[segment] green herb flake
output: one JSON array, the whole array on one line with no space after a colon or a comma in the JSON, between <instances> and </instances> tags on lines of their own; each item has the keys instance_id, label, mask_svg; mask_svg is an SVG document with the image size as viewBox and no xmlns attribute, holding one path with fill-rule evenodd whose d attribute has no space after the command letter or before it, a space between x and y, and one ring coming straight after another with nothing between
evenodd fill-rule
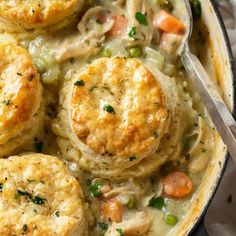
<instances>
[{"instance_id":1,"label":"green herb flake","mask_svg":"<svg viewBox=\"0 0 236 236\"><path fill-rule=\"evenodd\" d=\"M202 153L206 153L207 150L204 148L202 149Z\"/></svg>"},{"instance_id":2,"label":"green herb flake","mask_svg":"<svg viewBox=\"0 0 236 236\"><path fill-rule=\"evenodd\" d=\"M107 113L111 113L115 114L114 108L110 105L106 104L105 106L104 104L103 110L109 112Z\"/></svg>"},{"instance_id":3,"label":"green herb flake","mask_svg":"<svg viewBox=\"0 0 236 236\"><path fill-rule=\"evenodd\" d=\"M92 184L90 188L91 193L93 197L99 197L101 195L101 191L100 191L103 186L103 183L101 182L97 182L93 184Z\"/></svg>"},{"instance_id":4,"label":"green herb flake","mask_svg":"<svg viewBox=\"0 0 236 236\"><path fill-rule=\"evenodd\" d=\"M84 86L85 84L83 80L78 80L73 84L76 86Z\"/></svg>"},{"instance_id":5,"label":"green herb flake","mask_svg":"<svg viewBox=\"0 0 236 236\"><path fill-rule=\"evenodd\" d=\"M22 74L18 72L17 74L18 76L22 76Z\"/></svg>"},{"instance_id":6,"label":"green herb flake","mask_svg":"<svg viewBox=\"0 0 236 236\"><path fill-rule=\"evenodd\" d=\"M39 196L34 196L36 197L31 197L30 200L35 204L40 205L44 204L47 200Z\"/></svg>"},{"instance_id":7,"label":"green herb flake","mask_svg":"<svg viewBox=\"0 0 236 236\"><path fill-rule=\"evenodd\" d=\"M0 192L2 192L3 186L5 184L1 183L0 184Z\"/></svg>"},{"instance_id":8,"label":"green herb flake","mask_svg":"<svg viewBox=\"0 0 236 236\"><path fill-rule=\"evenodd\" d=\"M24 224L22 228L22 234L24 234L27 230L28 226L27 228L27 224Z\"/></svg>"},{"instance_id":9,"label":"green herb flake","mask_svg":"<svg viewBox=\"0 0 236 236\"><path fill-rule=\"evenodd\" d=\"M35 204L40 205L44 204L47 200L46 199L39 196L34 196L31 194L25 191L19 190L17 190L17 194L20 196L24 196L28 197L31 201L32 202Z\"/></svg>"},{"instance_id":10,"label":"green herb flake","mask_svg":"<svg viewBox=\"0 0 236 236\"><path fill-rule=\"evenodd\" d=\"M148 206L161 210L164 206L165 205L165 201L163 197L158 197L156 198L152 198L149 202Z\"/></svg>"},{"instance_id":11,"label":"green herb flake","mask_svg":"<svg viewBox=\"0 0 236 236\"><path fill-rule=\"evenodd\" d=\"M99 225L103 232L106 232L107 231L109 226L107 225L109 224L103 223L99 223Z\"/></svg>"},{"instance_id":12,"label":"green herb flake","mask_svg":"<svg viewBox=\"0 0 236 236\"><path fill-rule=\"evenodd\" d=\"M29 193L25 191L19 190L17 190L17 193L22 196L27 196L31 197L32 195Z\"/></svg>"},{"instance_id":13,"label":"green herb flake","mask_svg":"<svg viewBox=\"0 0 236 236\"><path fill-rule=\"evenodd\" d=\"M10 104L10 100L8 99L6 99L1 102L5 105L9 105Z\"/></svg>"},{"instance_id":14,"label":"green herb flake","mask_svg":"<svg viewBox=\"0 0 236 236\"><path fill-rule=\"evenodd\" d=\"M136 157L135 156L131 156L130 158L129 156L129 161L137 160L136 159Z\"/></svg>"},{"instance_id":15,"label":"green herb flake","mask_svg":"<svg viewBox=\"0 0 236 236\"><path fill-rule=\"evenodd\" d=\"M119 234L120 236L124 236L125 235L123 230L121 229L116 229L116 230Z\"/></svg>"},{"instance_id":16,"label":"green herb flake","mask_svg":"<svg viewBox=\"0 0 236 236\"><path fill-rule=\"evenodd\" d=\"M98 19L96 19L96 23L99 24L101 24L101 21Z\"/></svg>"},{"instance_id":17,"label":"green herb flake","mask_svg":"<svg viewBox=\"0 0 236 236\"><path fill-rule=\"evenodd\" d=\"M136 12L135 17L138 22L143 25L148 25L147 19L145 15L140 12Z\"/></svg>"},{"instance_id":18,"label":"green herb flake","mask_svg":"<svg viewBox=\"0 0 236 236\"><path fill-rule=\"evenodd\" d=\"M44 146L44 142L42 141L37 141L36 143L35 141L34 147L35 145L35 149L38 153L42 153L43 151Z\"/></svg>"},{"instance_id":19,"label":"green herb flake","mask_svg":"<svg viewBox=\"0 0 236 236\"><path fill-rule=\"evenodd\" d=\"M131 38L135 37L133 36L137 34L137 28L136 27L132 27L128 34L129 37Z\"/></svg>"},{"instance_id":20,"label":"green herb flake","mask_svg":"<svg viewBox=\"0 0 236 236\"><path fill-rule=\"evenodd\" d=\"M60 211L56 211L55 214L58 218L60 215Z\"/></svg>"}]
</instances>

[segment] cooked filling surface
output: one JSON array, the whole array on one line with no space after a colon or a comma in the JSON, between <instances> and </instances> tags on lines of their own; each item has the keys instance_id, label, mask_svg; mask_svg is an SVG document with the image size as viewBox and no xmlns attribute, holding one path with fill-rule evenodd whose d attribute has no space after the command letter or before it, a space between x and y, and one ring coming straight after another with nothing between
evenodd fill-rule
<instances>
[{"instance_id":1,"label":"cooked filling surface","mask_svg":"<svg viewBox=\"0 0 236 236\"><path fill-rule=\"evenodd\" d=\"M0 65L0 132L0 158L29 151L51 155L33 154L22 156L16 156L0 161L0 202L0 235L25 235L122 236L152 236L173 234L185 217L195 198L199 186L217 146L217 134L197 94L188 78L179 58L178 51L186 30L183 0L97 0L83 1L75 0L61 1L0 1L0 53L3 59ZM192 0L192 7L195 23L200 26L201 4L198 0ZM199 27L193 41L200 41L204 49L207 43L207 33ZM200 55L199 45L193 45L193 50ZM33 206L35 198L40 204ZM18 193L16 200L13 193ZM42 93L39 78L43 87Z\"/></svg>"}]
</instances>

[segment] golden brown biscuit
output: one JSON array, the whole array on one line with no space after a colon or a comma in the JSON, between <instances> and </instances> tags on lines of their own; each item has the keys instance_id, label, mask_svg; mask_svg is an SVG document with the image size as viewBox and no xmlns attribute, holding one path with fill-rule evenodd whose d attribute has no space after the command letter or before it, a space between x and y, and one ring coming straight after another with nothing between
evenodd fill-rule
<instances>
[{"instance_id":1,"label":"golden brown biscuit","mask_svg":"<svg viewBox=\"0 0 236 236\"><path fill-rule=\"evenodd\" d=\"M1 57L0 66L0 156L8 154L8 149L13 149L25 140L32 136L39 124L40 114L40 107L42 99L42 91L38 74L27 51L21 47L11 44L0 43L0 59ZM18 136L22 136L18 141L12 140ZM6 146L9 141L11 144ZM27 129L30 132L25 132ZM24 131L25 135L23 135Z\"/></svg>"},{"instance_id":2,"label":"golden brown biscuit","mask_svg":"<svg viewBox=\"0 0 236 236\"><path fill-rule=\"evenodd\" d=\"M82 152L82 157L78 154L76 160L80 166L94 173L94 172L100 165L108 168L121 170L125 168L130 168L152 155L157 151L161 138L165 135L168 130L169 124L169 114L165 97L161 88L150 71L139 61L135 59L121 58L103 58L94 62L83 71L73 76L72 81L62 91L61 101L63 108L59 114L58 119L55 123L54 129L59 136L68 137L71 145ZM61 127L61 123L68 127L58 132L57 125ZM59 146L64 149L63 141L59 141Z\"/></svg>"},{"instance_id":3,"label":"golden brown biscuit","mask_svg":"<svg viewBox=\"0 0 236 236\"><path fill-rule=\"evenodd\" d=\"M75 12L80 9L84 2L84 0L41 0L0 0L0 16L7 21L14 23L28 29L37 28L42 28L56 23L71 15Z\"/></svg>"},{"instance_id":4,"label":"golden brown biscuit","mask_svg":"<svg viewBox=\"0 0 236 236\"><path fill-rule=\"evenodd\" d=\"M83 236L87 235L87 226L85 220L85 216L82 191L80 185L74 177L70 176L65 166L61 161L54 157L40 154L29 154L27 155L10 157L9 159L0 159L0 235L5 236L18 235L53 236L51 235L70 236Z\"/></svg>"}]
</instances>

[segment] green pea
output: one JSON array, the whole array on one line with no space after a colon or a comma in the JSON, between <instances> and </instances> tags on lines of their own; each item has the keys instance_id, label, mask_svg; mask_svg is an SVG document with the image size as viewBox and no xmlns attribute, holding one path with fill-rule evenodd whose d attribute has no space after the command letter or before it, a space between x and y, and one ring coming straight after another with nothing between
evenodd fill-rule
<instances>
[{"instance_id":1,"label":"green pea","mask_svg":"<svg viewBox=\"0 0 236 236\"><path fill-rule=\"evenodd\" d=\"M108 49L105 49L103 52L103 57L111 57L112 55L112 51Z\"/></svg>"},{"instance_id":2,"label":"green pea","mask_svg":"<svg viewBox=\"0 0 236 236\"><path fill-rule=\"evenodd\" d=\"M136 57L140 57L142 53L141 48L137 47L134 47L129 49L129 53L130 57L135 58Z\"/></svg>"},{"instance_id":3,"label":"green pea","mask_svg":"<svg viewBox=\"0 0 236 236\"><path fill-rule=\"evenodd\" d=\"M165 217L165 223L172 226L176 225L178 221L178 219L175 215L171 214L167 214Z\"/></svg>"},{"instance_id":4,"label":"green pea","mask_svg":"<svg viewBox=\"0 0 236 236\"><path fill-rule=\"evenodd\" d=\"M135 209L136 207L136 199L134 197L130 197L129 202L128 200L127 207L130 209Z\"/></svg>"}]
</instances>

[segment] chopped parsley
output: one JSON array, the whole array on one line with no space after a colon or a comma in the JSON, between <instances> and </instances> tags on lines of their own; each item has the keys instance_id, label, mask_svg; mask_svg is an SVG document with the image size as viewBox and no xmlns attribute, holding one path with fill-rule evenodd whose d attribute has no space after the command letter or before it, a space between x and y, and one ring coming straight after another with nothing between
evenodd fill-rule
<instances>
[{"instance_id":1,"label":"chopped parsley","mask_svg":"<svg viewBox=\"0 0 236 236\"><path fill-rule=\"evenodd\" d=\"M92 184L90 188L91 193L93 197L99 197L101 195L101 191L100 191L103 186L103 183L101 182L97 182L93 184Z\"/></svg>"},{"instance_id":2,"label":"chopped parsley","mask_svg":"<svg viewBox=\"0 0 236 236\"><path fill-rule=\"evenodd\" d=\"M99 223L99 225L103 232L106 232L108 228L108 224L104 223Z\"/></svg>"},{"instance_id":3,"label":"chopped parsley","mask_svg":"<svg viewBox=\"0 0 236 236\"><path fill-rule=\"evenodd\" d=\"M133 38L135 34L136 36L137 33L137 28L136 27L132 27L128 34L129 37Z\"/></svg>"},{"instance_id":4,"label":"chopped parsley","mask_svg":"<svg viewBox=\"0 0 236 236\"><path fill-rule=\"evenodd\" d=\"M22 228L22 234L24 234L27 230L27 224L24 224Z\"/></svg>"},{"instance_id":5,"label":"chopped parsley","mask_svg":"<svg viewBox=\"0 0 236 236\"><path fill-rule=\"evenodd\" d=\"M137 160L136 159L136 157L135 156L131 156L130 158L129 156L129 161Z\"/></svg>"},{"instance_id":6,"label":"chopped parsley","mask_svg":"<svg viewBox=\"0 0 236 236\"><path fill-rule=\"evenodd\" d=\"M47 200L39 196L34 196L36 197L31 197L30 199L34 204L41 205L45 203L46 201Z\"/></svg>"},{"instance_id":7,"label":"chopped parsley","mask_svg":"<svg viewBox=\"0 0 236 236\"><path fill-rule=\"evenodd\" d=\"M47 200L46 199L39 196L34 196L31 194L25 191L17 190L17 193L16 193L14 198L16 199L20 198L17 196L25 196L29 198L34 204L40 205L44 204Z\"/></svg>"},{"instance_id":8,"label":"chopped parsley","mask_svg":"<svg viewBox=\"0 0 236 236\"><path fill-rule=\"evenodd\" d=\"M140 12L136 12L135 17L138 22L143 25L148 25L147 19L145 15Z\"/></svg>"},{"instance_id":9,"label":"chopped parsley","mask_svg":"<svg viewBox=\"0 0 236 236\"><path fill-rule=\"evenodd\" d=\"M3 187L3 183L0 183L0 192L2 192Z\"/></svg>"},{"instance_id":10,"label":"chopped parsley","mask_svg":"<svg viewBox=\"0 0 236 236\"><path fill-rule=\"evenodd\" d=\"M36 141L34 145L35 146L35 150L39 153L42 153L43 152L44 142L42 141Z\"/></svg>"},{"instance_id":11,"label":"chopped parsley","mask_svg":"<svg viewBox=\"0 0 236 236\"><path fill-rule=\"evenodd\" d=\"M5 101L4 99L2 103L5 105L9 105L10 104L10 100L9 99L5 99Z\"/></svg>"},{"instance_id":12,"label":"chopped parsley","mask_svg":"<svg viewBox=\"0 0 236 236\"><path fill-rule=\"evenodd\" d=\"M125 235L123 230L121 229L116 229L116 230L119 234L120 236L124 236Z\"/></svg>"},{"instance_id":13,"label":"chopped parsley","mask_svg":"<svg viewBox=\"0 0 236 236\"><path fill-rule=\"evenodd\" d=\"M83 80L78 80L73 84L76 86L84 86L84 84L85 84Z\"/></svg>"},{"instance_id":14,"label":"chopped parsley","mask_svg":"<svg viewBox=\"0 0 236 236\"><path fill-rule=\"evenodd\" d=\"M22 74L18 72L17 74L18 76L22 76Z\"/></svg>"},{"instance_id":15,"label":"chopped parsley","mask_svg":"<svg viewBox=\"0 0 236 236\"><path fill-rule=\"evenodd\" d=\"M207 151L204 147L202 150L202 153L205 153Z\"/></svg>"},{"instance_id":16,"label":"chopped parsley","mask_svg":"<svg viewBox=\"0 0 236 236\"><path fill-rule=\"evenodd\" d=\"M109 112L107 113L111 113L115 114L114 108L110 105L106 104L105 106L104 104L103 110Z\"/></svg>"},{"instance_id":17,"label":"chopped parsley","mask_svg":"<svg viewBox=\"0 0 236 236\"><path fill-rule=\"evenodd\" d=\"M58 218L60 215L60 211L56 211L55 214Z\"/></svg>"},{"instance_id":18,"label":"chopped parsley","mask_svg":"<svg viewBox=\"0 0 236 236\"><path fill-rule=\"evenodd\" d=\"M159 137L160 136L160 132L157 131L153 133L155 137Z\"/></svg>"},{"instance_id":19,"label":"chopped parsley","mask_svg":"<svg viewBox=\"0 0 236 236\"><path fill-rule=\"evenodd\" d=\"M17 190L17 193L22 196L31 196L31 194L27 192L19 190Z\"/></svg>"},{"instance_id":20,"label":"chopped parsley","mask_svg":"<svg viewBox=\"0 0 236 236\"><path fill-rule=\"evenodd\" d=\"M96 23L101 24L101 21L98 19L96 19Z\"/></svg>"},{"instance_id":21,"label":"chopped parsley","mask_svg":"<svg viewBox=\"0 0 236 236\"><path fill-rule=\"evenodd\" d=\"M148 206L161 210L164 206L165 205L165 201L163 197L158 197L156 198L152 198L149 202Z\"/></svg>"}]
</instances>

